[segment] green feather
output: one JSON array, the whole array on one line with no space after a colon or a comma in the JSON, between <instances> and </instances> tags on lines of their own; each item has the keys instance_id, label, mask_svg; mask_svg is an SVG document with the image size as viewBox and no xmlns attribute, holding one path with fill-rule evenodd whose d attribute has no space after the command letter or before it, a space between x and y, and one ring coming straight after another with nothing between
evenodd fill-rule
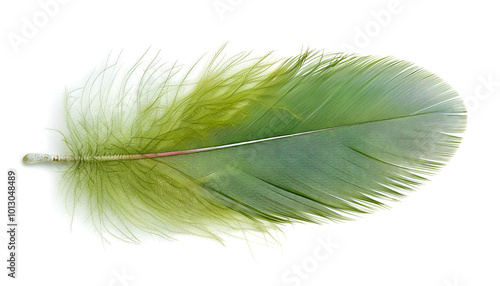
<instances>
[{"instance_id":1,"label":"green feather","mask_svg":"<svg viewBox=\"0 0 500 286\"><path fill-rule=\"evenodd\" d=\"M177 67L166 68L156 58L149 62L140 61L123 74L118 62L108 64L103 71L91 77L84 87L68 94L65 108L68 131L63 135L71 156L53 160L71 160L63 178L69 209L84 210L101 235L137 242L147 233L170 239L178 233L221 239L221 235L250 231L265 233L286 223L340 221L384 207L384 201L397 199L420 184L444 165L457 148L466 123L465 108L457 93L437 76L410 63L396 59L305 51L296 57L274 60L268 55L252 59L248 53L225 57L221 50L194 76L199 63L184 73Z\"/></svg>"}]
</instances>

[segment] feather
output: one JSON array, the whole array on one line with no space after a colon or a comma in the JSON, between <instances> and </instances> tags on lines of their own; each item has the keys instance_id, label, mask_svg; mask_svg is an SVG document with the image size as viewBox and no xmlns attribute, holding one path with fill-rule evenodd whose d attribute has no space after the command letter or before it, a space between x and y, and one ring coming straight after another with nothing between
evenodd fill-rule
<instances>
[{"instance_id":1,"label":"feather","mask_svg":"<svg viewBox=\"0 0 500 286\"><path fill-rule=\"evenodd\" d=\"M383 207L387 201L397 200L426 180L446 163L458 147L466 122L466 111L462 101L451 87L432 73L405 61L384 57L332 54L307 50L297 56L277 60L268 55L256 57L244 52L228 58L221 49L203 66L198 62L186 71L175 65L167 67L156 57L149 62L142 58L128 70L109 60L103 70L93 75L82 88L67 93L65 103L67 130L63 135L69 154L65 156L29 154L24 157L24 162L59 161L67 165L61 184L66 193L66 203L71 214L81 210L103 237L113 237L137 243L147 234L173 239L178 234L189 234L222 240L222 236L250 231L265 234L286 224L300 222L320 223L347 220Z\"/></svg>"}]
</instances>

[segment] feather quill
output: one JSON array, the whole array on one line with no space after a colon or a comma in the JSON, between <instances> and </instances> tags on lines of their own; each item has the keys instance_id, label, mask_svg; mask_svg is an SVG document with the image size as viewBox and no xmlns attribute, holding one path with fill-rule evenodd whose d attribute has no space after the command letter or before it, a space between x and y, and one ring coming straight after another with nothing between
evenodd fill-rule
<instances>
[{"instance_id":1,"label":"feather quill","mask_svg":"<svg viewBox=\"0 0 500 286\"><path fill-rule=\"evenodd\" d=\"M455 152L466 123L466 111L462 101L451 87L435 75L410 63L388 57L329 54L308 50L297 56L275 60L269 55L253 58L248 52L228 57L220 49L197 74L199 62L185 72L177 66L167 67L156 57L150 61L140 60L125 72L118 62L107 62L106 68L92 76L83 87L66 94L65 106L67 131L62 134L70 155L62 156L29 154L24 157L26 164L41 161L63 161L67 166L62 183L68 208L73 215L76 210L82 210L103 237L113 236L126 241L139 242L146 233L171 240L177 234L192 234L222 241L222 234L230 235L248 231L264 233L288 223L342 221L385 206L384 201L396 200L437 172Z\"/></svg>"}]
</instances>

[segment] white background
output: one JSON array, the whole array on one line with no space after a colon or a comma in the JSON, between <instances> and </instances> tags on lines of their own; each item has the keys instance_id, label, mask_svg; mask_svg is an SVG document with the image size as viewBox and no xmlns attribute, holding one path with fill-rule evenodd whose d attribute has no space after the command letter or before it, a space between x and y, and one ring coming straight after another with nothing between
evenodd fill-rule
<instances>
[{"instance_id":1,"label":"white background","mask_svg":"<svg viewBox=\"0 0 500 286\"><path fill-rule=\"evenodd\" d=\"M500 232L499 141L500 75L499 10L494 1L389 1L285 1L215 0L197 1L54 1L4 1L0 3L0 32L1 168L4 190L0 196L0 223L6 223L6 185L8 168L16 170L18 187L18 279L9 279L4 265L7 258L5 230L0 226L0 285L288 285L481 286L500 285ZM189 64L205 53L214 53L224 42L229 42L227 53L255 50L257 54L273 50L283 56L296 55L303 46L333 52L349 49L362 54L390 55L413 62L434 72L452 85L466 101L469 108L469 125L463 143L456 155L440 173L400 203L392 203L390 208L348 223L321 225L298 225L284 229L279 245L247 245L246 241L228 239L225 247L213 241L180 236L179 241L148 241L140 245L132 245L117 241L104 245L97 235L77 222L70 228L70 220L58 195L58 167L22 165L21 158L26 152L54 152L61 149L61 136L49 128L62 128L61 112L64 90L78 87L95 68L101 65L110 51L117 52L123 49L126 56L134 60L148 48L160 50L164 61Z\"/></svg>"}]
</instances>

